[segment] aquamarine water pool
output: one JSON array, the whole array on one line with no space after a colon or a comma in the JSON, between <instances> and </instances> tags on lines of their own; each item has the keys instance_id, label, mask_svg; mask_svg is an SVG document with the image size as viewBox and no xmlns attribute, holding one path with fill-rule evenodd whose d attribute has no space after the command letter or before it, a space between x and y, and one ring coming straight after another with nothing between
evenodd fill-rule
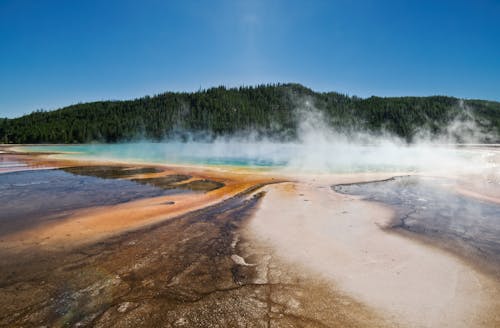
<instances>
[{"instance_id":1,"label":"aquamarine water pool","mask_svg":"<svg viewBox=\"0 0 500 328\"><path fill-rule=\"evenodd\" d=\"M325 172L417 171L427 170L474 169L497 165L494 158L498 155L498 149L458 148L448 146L424 145L408 146L388 143L375 145L360 145L341 143L307 143L239 142L229 141L227 142L175 142L155 143L151 142L112 144L48 145L40 146L23 146L23 150L37 152L61 152L66 157L88 159L169 164L180 164L222 166L237 166L270 169L285 169L302 171Z\"/></svg>"},{"instance_id":2,"label":"aquamarine water pool","mask_svg":"<svg viewBox=\"0 0 500 328\"><path fill-rule=\"evenodd\" d=\"M273 155L273 151L269 152L260 150L257 154L252 154L246 151L244 145L239 145L236 149L234 145L223 147L217 147L211 143L125 143L121 144L94 144L62 145L24 146L23 149L35 152L63 152L65 157L132 161L160 163L215 165L238 166L251 166L262 167L285 166L287 162L283 155L281 159Z\"/></svg>"}]
</instances>

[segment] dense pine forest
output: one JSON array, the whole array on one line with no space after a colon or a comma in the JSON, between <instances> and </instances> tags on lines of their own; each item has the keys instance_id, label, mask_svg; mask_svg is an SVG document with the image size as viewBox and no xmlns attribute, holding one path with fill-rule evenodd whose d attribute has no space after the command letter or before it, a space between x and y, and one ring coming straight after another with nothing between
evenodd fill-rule
<instances>
[{"instance_id":1,"label":"dense pine forest","mask_svg":"<svg viewBox=\"0 0 500 328\"><path fill-rule=\"evenodd\" d=\"M456 98L443 96L382 98L378 97L362 98L332 92L318 93L298 84L276 84L253 87L230 88L218 87L191 93L178 93L170 92L128 101L103 101L78 104L52 111L39 111L14 119L0 118L0 143L62 143L117 142L145 139L156 141L196 136L213 137L251 132L256 135L283 140L293 140L297 135L297 130L304 112L315 110L323 113L324 123L341 132L368 131L372 133L390 133L401 137L410 142L424 131L432 135L444 134L455 122L466 121L474 124L474 129L484 132L479 142L499 142L500 128L500 103L480 100L460 100ZM467 141L461 139L457 131L457 141Z\"/></svg>"}]
</instances>

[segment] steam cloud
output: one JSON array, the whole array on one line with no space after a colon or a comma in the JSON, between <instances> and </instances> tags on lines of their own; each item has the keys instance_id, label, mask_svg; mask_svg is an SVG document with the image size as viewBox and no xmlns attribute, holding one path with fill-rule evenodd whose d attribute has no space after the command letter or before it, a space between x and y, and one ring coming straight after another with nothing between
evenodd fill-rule
<instances>
[{"instance_id":1,"label":"steam cloud","mask_svg":"<svg viewBox=\"0 0 500 328\"><path fill-rule=\"evenodd\" d=\"M431 134L424 128L419 131L414 141L410 144L398 137L387 133L374 134L366 132L344 132L336 131L328 125L321 111L314 107L313 102L307 98L297 99L296 115L299 123L296 140L284 142L264 137L259 133L241 133L235 136L218 137L214 139L208 133L205 139L199 134L188 135L187 141L166 141L158 144L150 143L121 144L112 149L107 146L105 152L98 151L100 146L96 145L95 155L102 157L150 161L169 163L190 163L269 166L282 171L321 173L378 171L397 172L438 172L477 173L485 170L498 171L499 152L493 148L486 151L473 148L460 148L455 145L458 139L463 143L476 143L480 140L484 140L485 134L477 125L471 111L461 102L462 114L450 123L445 132L437 136Z\"/></svg>"},{"instance_id":2,"label":"steam cloud","mask_svg":"<svg viewBox=\"0 0 500 328\"><path fill-rule=\"evenodd\" d=\"M445 132L437 136L433 136L424 129L419 132L415 141L411 144L389 133L375 134L364 132L338 132L327 125L327 121L322 112L315 107L309 99L301 99L295 113L299 122L297 140L290 142L281 142L259 137L255 134L244 134L234 137L220 137L211 142L188 142L178 149L184 155L202 158L216 158L247 162L255 164L280 166L283 170L320 173L335 172L392 171L447 171L451 170L464 172L493 167L495 152L487 152L470 149L457 149L454 144L459 140L464 143L477 143L485 137L484 132L477 126L470 110L461 103L464 115L456 118L449 124Z\"/></svg>"}]
</instances>

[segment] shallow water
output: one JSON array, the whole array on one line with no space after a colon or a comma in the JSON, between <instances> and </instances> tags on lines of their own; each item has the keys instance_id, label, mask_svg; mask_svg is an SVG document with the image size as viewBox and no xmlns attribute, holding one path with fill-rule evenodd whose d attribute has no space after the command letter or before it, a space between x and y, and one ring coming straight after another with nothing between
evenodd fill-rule
<instances>
[{"instance_id":1,"label":"shallow water","mask_svg":"<svg viewBox=\"0 0 500 328\"><path fill-rule=\"evenodd\" d=\"M66 167L60 169L66 172L78 175L91 176L100 178L111 179L125 178L133 176L138 174L142 174L159 173L163 171L162 169L151 167L129 168L128 167L112 166L101 165L99 166L86 166Z\"/></svg>"},{"instance_id":2,"label":"shallow water","mask_svg":"<svg viewBox=\"0 0 500 328\"><path fill-rule=\"evenodd\" d=\"M453 191L453 181L443 179L407 176L409 177L398 177L383 181L333 186L334 191L343 193L362 196L368 200L384 203L396 210L396 216L390 228L399 228L417 235L428 237L457 252L496 266L496 271L500 272L500 204L479 200L463 196Z\"/></svg>"},{"instance_id":3,"label":"shallow water","mask_svg":"<svg viewBox=\"0 0 500 328\"><path fill-rule=\"evenodd\" d=\"M277 305L276 300L283 299L283 305L298 298L295 317L303 325L304 308L310 306L313 316L324 315L326 322L340 323L331 313L348 313L357 320L359 312L353 312L352 300L339 302L339 298L319 298L311 290L315 285L298 279L304 288L289 279L281 267L273 263L276 257L265 254L255 255L255 247L246 240L240 243L240 222L253 216L258 201L267 199L268 195L261 193L249 200L245 197L256 190L257 186L244 195L240 194L221 202L144 229L110 238L74 253L43 254L43 250L30 249L29 257L10 254L7 248L3 249L1 271L2 283L13 288L3 290L4 307L9 306L0 321L10 323L58 320L64 316L68 323L91 322L97 317L108 325L124 320L131 322L129 316L121 311L123 304L135 307L147 305L149 312L137 314L140 319L148 318L152 324L196 317L211 323L213 312L222 313L217 318L229 318L236 313L236 323L243 319L255 324L255 312ZM0 174L0 203L10 214L0 213L0 231L4 233L67 217L76 209L178 192L208 191L223 186L219 181L193 180L190 175L180 174L160 176L164 168L155 169L147 165L120 164L116 165L81 166L59 169ZM374 189L364 190L367 185L343 186L341 191L361 194L402 209L400 213L404 224L395 222L395 226L440 240L450 240L460 247L469 247L477 252L469 254L483 256L476 248L486 248L488 259L497 259L499 226L493 219L498 216L498 208L482 202L472 203L446 191L446 180L428 180L395 179L397 183L381 182ZM355 156L349 157L337 151L325 151L323 158L294 154L291 150L304 151L303 147L265 148L282 152L281 162L269 152L246 153L242 150L212 152L214 146L180 146L178 157L165 150L175 151L175 147L163 144L135 144L131 145L91 145L39 147L30 150L82 151L66 156L166 163L183 162L192 151L197 164L212 163L217 159L226 165L280 167L292 169L335 170L342 172L403 168L419 154L429 151L402 150L396 154L409 156L400 160L374 148L355 148ZM453 165L482 163L484 150L444 150L434 161L447 153ZM317 219L311 209L319 203L312 199L293 198L301 220ZM343 266L331 252L321 260L321 270ZM294 245L300 244L308 225L296 225L297 238L291 238ZM279 283L256 283L253 277L281 277ZM271 220L280 217L290 225L290 217L281 209ZM340 209L333 207L325 222L333 222ZM234 255L242 256L250 266L235 264ZM359 276L369 273L363 260L361 269L354 271ZM170 196L158 206L173 208ZM394 249L404 248L406 244L396 242ZM422 166L420 162L415 168L429 168L430 161ZM361 161L353 168L347 166L355 160ZM267 321L270 314L265 312L260 316ZM152 174L146 178L138 180L140 174ZM132 302L125 302L129 295L135 295ZM322 246L317 254L331 249ZM445 262L437 262L440 267L448 268ZM379 284L390 279L373 279ZM312 245L319 245L316 233ZM279 235L290 237L279 228ZM398 287L396 295L404 295ZM206 304L214 306L208 312ZM325 226L321 225L320 231L326 231ZM330 289L321 287L325 294ZM264 224L268 230L270 220ZM391 297L389 302L399 302ZM417 266L422 265L418 257ZM338 234L341 241L344 234Z\"/></svg>"},{"instance_id":4,"label":"shallow water","mask_svg":"<svg viewBox=\"0 0 500 328\"><path fill-rule=\"evenodd\" d=\"M85 208L122 203L143 198L161 196L172 194L191 192L188 188L177 188L173 187L163 188L148 184L138 183L130 180L103 178L92 176L85 170L86 175L70 173L60 169L53 169L49 170L32 170L0 174L0 202L1 206L0 217L0 236L4 235L44 222L65 218L75 210Z\"/></svg>"}]
</instances>

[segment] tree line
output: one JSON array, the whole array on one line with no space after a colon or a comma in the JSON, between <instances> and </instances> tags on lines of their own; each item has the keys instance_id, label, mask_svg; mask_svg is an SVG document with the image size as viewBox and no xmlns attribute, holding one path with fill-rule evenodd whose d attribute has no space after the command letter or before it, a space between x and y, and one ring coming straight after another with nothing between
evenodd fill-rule
<instances>
[{"instance_id":1,"label":"tree line","mask_svg":"<svg viewBox=\"0 0 500 328\"><path fill-rule=\"evenodd\" d=\"M447 130L449 126L458 120L472 120L475 129L484 131L482 142L498 142L500 133L500 103L480 100L464 100L443 96L421 97L399 97L385 98L377 97L361 98L333 92L315 92L299 84L271 84L252 87L226 88L222 86L191 93L185 92L171 92L125 101L102 101L76 104L53 111L39 110L18 118L0 120L0 143L76 143L99 142L122 142L143 139L157 141L179 138L231 135L251 132L259 136L284 140L292 140L297 137L297 130L304 116L299 113L315 110L321 112L325 124L336 130L348 133L355 131L366 131L373 134L384 133L394 134L410 142L424 130L432 135L438 135Z\"/></svg>"}]
</instances>

